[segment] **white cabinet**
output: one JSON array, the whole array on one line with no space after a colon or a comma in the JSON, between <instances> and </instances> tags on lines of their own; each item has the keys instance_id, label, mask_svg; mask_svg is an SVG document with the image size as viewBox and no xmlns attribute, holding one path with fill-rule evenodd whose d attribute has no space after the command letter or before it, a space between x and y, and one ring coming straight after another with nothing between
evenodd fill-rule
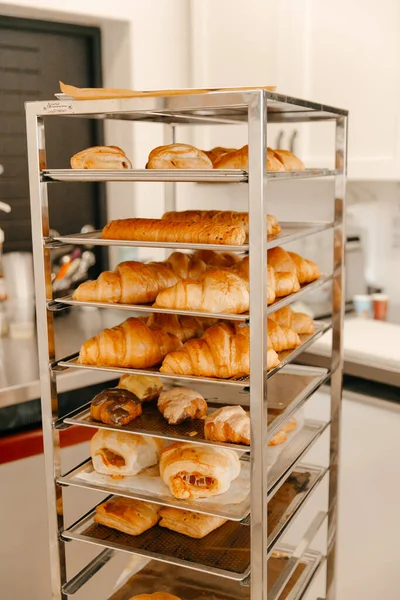
<instances>
[{"instance_id":1,"label":"white cabinet","mask_svg":"<svg viewBox=\"0 0 400 600\"><path fill-rule=\"evenodd\" d=\"M333 4L327 0L289 0L278 3L267 0L251 0L244 11L240 0L221 0L217 3L206 0L193 0L192 27L194 33L192 50L194 85L235 85L276 84L280 92L345 108L350 111L349 128L349 177L353 179L400 179L400 3L396 0L383 0L378 3L373 0L338 0ZM300 127L296 149L309 166L331 166L334 157L327 152L332 148L333 127L312 124ZM275 126L269 143L274 146L277 130ZM214 143L216 134L211 133L210 141Z\"/></svg>"}]
</instances>

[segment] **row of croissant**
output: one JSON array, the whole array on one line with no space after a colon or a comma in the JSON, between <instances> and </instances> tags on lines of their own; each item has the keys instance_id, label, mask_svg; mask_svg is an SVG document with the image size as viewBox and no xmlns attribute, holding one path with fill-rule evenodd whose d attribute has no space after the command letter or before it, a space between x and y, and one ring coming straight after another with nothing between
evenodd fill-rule
<instances>
[{"instance_id":1,"label":"row of croissant","mask_svg":"<svg viewBox=\"0 0 400 600\"><path fill-rule=\"evenodd\" d=\"M203 151L191 145L178 143L157 147L150 152L146 166L147 169L233 169L248 170L248 144L239 149L220 147L216 147L209 151ZM132 163L120 147L112 146L95 146L83 150L72 156L70 161L72 169L132 169ZM301 171L305 169L303 162L292 153L286 150L267 148L267 172Z\"/></svg>"}]
</instances>

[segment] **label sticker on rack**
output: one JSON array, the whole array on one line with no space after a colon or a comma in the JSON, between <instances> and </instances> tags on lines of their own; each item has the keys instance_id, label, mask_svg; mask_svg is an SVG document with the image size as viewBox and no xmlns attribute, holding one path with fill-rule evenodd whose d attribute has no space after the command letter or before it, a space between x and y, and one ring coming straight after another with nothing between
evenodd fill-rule
<instances>
[{"instance_id":1,"label":"label sticker on rack","mask_svg":"<svg viewBox=\"0 0 400 600\"><path fill-rule=\"evenodd\" d=\"M68 103L56 101L48 101L43 107L43 112L47 114L51 114L55 113L59 114L66 113L73 113L73 106L72 102Z\"/></svg>"}]
</instances>

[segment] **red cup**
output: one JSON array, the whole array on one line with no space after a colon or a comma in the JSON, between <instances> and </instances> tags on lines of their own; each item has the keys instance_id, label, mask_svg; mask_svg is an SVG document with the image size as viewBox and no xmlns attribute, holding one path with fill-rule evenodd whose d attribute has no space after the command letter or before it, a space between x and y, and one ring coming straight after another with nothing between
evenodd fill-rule
<instances>
[{"instance_id":1,"label":"red cup","mask_svg":"<svg viewBox=\"0 0 400 600\"><path fill-rule=\"evenodd\" d=\"M373 305L373 309L374 319L386 321L387 317L388 303L388 296L384 294L378 293L371 296Z\"/></svg>"}]
</instances>

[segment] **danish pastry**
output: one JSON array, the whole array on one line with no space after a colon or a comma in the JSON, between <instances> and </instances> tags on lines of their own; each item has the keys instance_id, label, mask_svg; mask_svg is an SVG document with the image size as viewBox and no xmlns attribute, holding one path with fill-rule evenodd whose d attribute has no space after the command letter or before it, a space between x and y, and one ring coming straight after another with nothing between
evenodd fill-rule
<instances>
[{"instance_id":1,"label":"danish pastry","mask_svg":"<svg viewBox=\"0 0 400 600\"><path fill-rule=\"evenodd\" d=\"M205 418L204 433L205 439L223 442L229 442L248 445L250 444L250 420L249 413L244 410L241 406L226 406L218 409Z\"/></svg>"},{"instance_id":2,"label":"danish pastry","mask_svg":"<svg viewBox=\"0 0 400 600\"><path fill-rule=\"evenodd\" d=\"M92 418L97 421L100 421L108 425L121 426L125 425L132 421L142 414L142 408L141 401L131 392L126 389L118 388L108 388L95 396L91 402L90 413Z\"/></svg>"},{"instance_id":3,"label":"danish pastry","mask_svg":"<svg viewBox=\"0 0 400 600\"><path fill-rule=\"evenodd\" d=\"M142 375L132 375L126 374L121 376L118 384L118 388L123 388L131 392L142 402L147 402L157 398L163 389L163 385L157 377L154 377Z\"/></svg>"},{"instance_id":4,"label":"danish pastry","mask_svg":"<svg viewBox=\"0 0 400 600\"><path fill-rule=\"evenodd\" d=\"M187 420L191 420L198 419L206 415L208 407L206 401L201 394L187 388L176 387L160 394L158 401L158 408L170 425L175 425Z\"/></svg>"},{"instance_id":5,"label":"danish pastry","mask_svg":"<svg viewBox=\"0 0 400 600\"><path fill-rule=\"evenodd\" d=\"M138 536L155 525L159 520L159 513L160 507L155 504L118 496L114 496L96 507L96 513L94 519L96 523L103 525L134 536Z\"/></svg>"},{"instance_id":6,"label":"danish pastry","mask_svg":"<svg viewBox=\"0 0 400 600\"><path fill-rule=\"evenodd\" d=\"M160 526L182 534L192 538L202 539L214 530L226 523L226 519L217 517L169 507L163 507L159 512L161 519L159 523Z\"/></svg>"}]
</instances>

